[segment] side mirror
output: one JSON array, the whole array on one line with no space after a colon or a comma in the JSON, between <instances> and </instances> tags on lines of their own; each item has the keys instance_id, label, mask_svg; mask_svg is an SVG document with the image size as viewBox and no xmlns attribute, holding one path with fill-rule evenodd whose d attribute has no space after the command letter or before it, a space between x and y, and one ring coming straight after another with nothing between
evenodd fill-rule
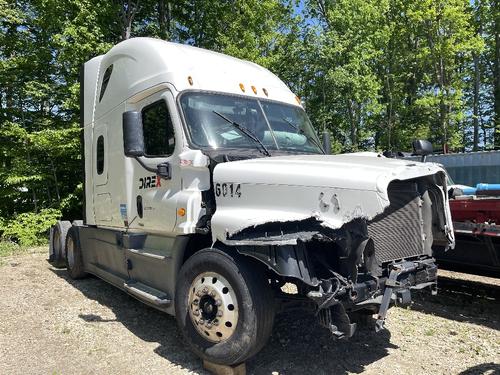
<instances>
[{"instance_id":1,"label":"side mirror","mask_svg":"<svg viewBox=\"0 0 500 375\"><path fill-rule=\"evenodd\" d=\"M420 155L422 157L420 161L425 162L426 156L431 154L433 153L433 149L432 145L429 141L425 140L415 140L412 145L413 145L414 154L416 155Z\"/></svg>"},{"instance_id":2,"label":"side mirror","mask_svg":"<svg viewBox=\"0 0 500 375\"><path fill-rule=\"evenodd\" d=\"M322 132L323 149L326 155L327 154L331 154L331 145L330 132L326 130Z\"/></svg>"},{"instance_id":3,"label":"side mirror","mask_svg":"<svg viewBox=\"0 0 500 375\"><path fill-rule=\"evenodd\" d=\"M141 113L137 111L128 111L123 113L123 130L124 152L125 156L132 157L136 157L143 156L145 153L143 131L142 120Z\"/></svg>"}]
</instances>

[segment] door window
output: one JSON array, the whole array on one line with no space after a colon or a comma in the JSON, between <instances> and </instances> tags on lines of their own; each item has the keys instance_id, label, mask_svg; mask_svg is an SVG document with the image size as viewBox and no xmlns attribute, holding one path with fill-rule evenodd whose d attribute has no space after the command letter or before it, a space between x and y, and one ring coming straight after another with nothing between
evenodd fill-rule
<instances>
[{"instance_id":1,"label":"door window","mask_svg":"<svg viewBox=\"0 0 500 375\"><path fill-rule=\"evenodd\" d=\"M174 132L171 118L169 114L167 106L164 100L160 100L146 107L142 111L142 117L144 138L145 154L148 156L168 156L172 154L174 150L175 144Z\"/></svg>"}]
</instances>

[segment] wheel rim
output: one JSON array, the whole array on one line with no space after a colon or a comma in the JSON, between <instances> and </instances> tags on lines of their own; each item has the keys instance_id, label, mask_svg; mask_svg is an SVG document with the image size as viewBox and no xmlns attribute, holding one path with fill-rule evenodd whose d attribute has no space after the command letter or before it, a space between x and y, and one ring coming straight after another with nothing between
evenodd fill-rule
<instances>
[{"instance_id":1,"label":"wheel rim","mask_svg":"<svg viewBox=\"0 0 500 375\"><path fill-rule=\"evenodd\" d=\"M235 291L225 278L214 272L199 274L191 284L188 300L189 306L189 314L195 328L199 334L209 341L214 342L221 342L230 338L235 332L238 321L238 306Z\"/></svg>"},{"instance_id":2,"label":"wheel rim","mask_svg":"<svg viewBox=\"0 0 500 375\"><path fill-rule=\"evenodd\" d=\"M71 237L68 236L67 241L67 259L69 268L73 268L75 262L74 261L74 243Z\"/></svg>"}]
</instances>

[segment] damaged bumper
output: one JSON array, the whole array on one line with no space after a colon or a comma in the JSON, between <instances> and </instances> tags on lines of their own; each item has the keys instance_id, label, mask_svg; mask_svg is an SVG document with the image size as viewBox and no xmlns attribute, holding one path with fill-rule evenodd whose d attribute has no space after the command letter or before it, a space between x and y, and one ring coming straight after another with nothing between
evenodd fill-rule
<instances>
[{"instance_id":1,"label":"damaged bumper","mask_svg":"<svg viewBox=\"0 0 500 375\"><path fill-rule=\"evenodd\" d=\"M378 264L369 271L369 265L372 261L376 263L376 258L368 256L373 247L370 241L363 241L357 246L359 250L350 254L362 254L364 264L359 264L359 258L353 263L349 263L349 256L344 259L340 258L338 264L334 265L321 261L320 257L333 249L315 247L313 251L304 244L296 245L259 247L251 246L241 246L236 248L240 254L252 257L266 264L271 271L284 280L301 284L301 295L303 303L309 304L315 312L321 324L328 329L336 338L348 338L354 334L356 326L348 316L352 313L361 312L372 315L377 314L376 331L383 329L388 309L392 304L407 305L411 303L411 290L429 288L434 295L437 290L437 267L433 258L427 254ZM357 270L346 277L346 270L351 269L354 264Z\"/></svg>"},{"instance_id":2,"label":"damaged bumper","mask_svg":"<svg viewBox=\"0 0 500 375\"><path fill-rule=\"evenodd\" d=\"M384 328L387 312L391 304L406 305L411 304L411 289L417 289L430 288L433 295L437 293L437 267L433 258L391 263L387 269L388 277L370 280L362 283L357 283L335 291L324 292L324 288L329 289L331 284L331 280L324 280L319 287L319 291L311 291L307 294L318 306L317 312L320 323L332 332L336 338L347 338L353 336L357 324L351 323L348 313L363 310L378 314L375 329L379 331Z\"/></svg>"}]
</instances>

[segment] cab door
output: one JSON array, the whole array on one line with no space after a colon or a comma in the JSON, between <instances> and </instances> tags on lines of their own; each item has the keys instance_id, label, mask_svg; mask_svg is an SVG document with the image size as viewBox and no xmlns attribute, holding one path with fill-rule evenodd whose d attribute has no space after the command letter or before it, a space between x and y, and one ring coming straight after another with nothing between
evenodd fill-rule
<instances>
[{"instance_id":1,"label":"cab door","mask_svg":"<svg viewBox=\"0 0 500 375\"><path fill-rule=\"evenodd\" d=\"M113 211L112 202L112 198L109 190L108 181L108 174L109 156L108 143L107 126L105 123L101 123L94 128L93 147L93 169L92 167L93 172L94 208L94 215L96 224L107 225L111 224Z\"/></svg>"},{"instance_id":2,"label":"cab door","mask_svg":"<svg viewBox=\"0 0 500 375\"><path fill-rule=\"evenodd\" d=\"M140 162L133 160L133 171L131 209L134 219L130 224L131 228L141 229L145 232L166 235L173 233L176 223L177 194L181 188L181 183L178 154L181 143L174 129L171 112L175 110L175 103L171 91L163 91L145 98L136 104L136 110L141 111L144 137L145 155L140 158ZM155 172L158 164L167 164L170 171L170 179L160 178Z\"/></svg>"}]
</instances>

